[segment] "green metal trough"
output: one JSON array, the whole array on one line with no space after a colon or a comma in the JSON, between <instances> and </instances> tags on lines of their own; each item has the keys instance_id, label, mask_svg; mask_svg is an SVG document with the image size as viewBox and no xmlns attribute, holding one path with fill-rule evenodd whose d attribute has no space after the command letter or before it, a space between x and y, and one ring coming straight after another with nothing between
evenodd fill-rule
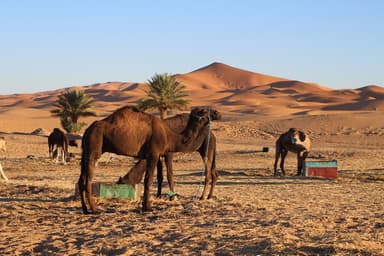
<instances>
[{"instance_id":1,"label":"green metal trough","mask_svg":"<svg viewBox=\"0 0 384 256\"><path fill-rule=\"evenodd\" d=\"M137 185L134 186L126 184L105 183L103 182L96 182L92 184L92 195L101 198L111 199L115 198L119 198L136 199L137 195ZM79 196L79 192L77 184L76 183L75 192L75 196Z\"/></svg>"}]
</instances>

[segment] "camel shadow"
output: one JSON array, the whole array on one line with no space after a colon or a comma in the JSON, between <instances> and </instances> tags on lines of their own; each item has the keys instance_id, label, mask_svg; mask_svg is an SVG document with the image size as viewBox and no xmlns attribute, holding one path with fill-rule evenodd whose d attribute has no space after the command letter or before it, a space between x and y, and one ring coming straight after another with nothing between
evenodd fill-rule
<instances>
[{"instance_id":1,"label":"camel shadow","mask_svg":"<svg viewBox=\"0 0 384 256\"><path fill-rule=\"evenodd\" d=\"M242 169L237 169L219 170L219 179L217 185L227 186L236 185L285 185L289 184L304 185L312 185L320 181L329 182L333 182L334 179L319 177L297 176L271 176L270 172L266 175L264 168L240 168ZM198 177L202 176L202 171L197 171L184 174L176 174L175 177L179 177L182 179L176 183L180 184L189 185L196 185L201 184L202 180L189 181L183 180L183 178L190 177Z\"/></svg>"}]
</instances>

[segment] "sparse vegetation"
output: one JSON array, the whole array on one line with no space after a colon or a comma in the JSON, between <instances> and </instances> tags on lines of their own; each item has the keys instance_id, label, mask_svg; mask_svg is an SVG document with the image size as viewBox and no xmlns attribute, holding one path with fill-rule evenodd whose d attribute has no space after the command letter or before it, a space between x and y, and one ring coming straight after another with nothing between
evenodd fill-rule
<instances>
[{"instance_id":1,"label":"sparse vegetation","mask_svg":"<svg viewBox=\"0 0 384 256\"><path fill-rule=\"evenodd\" d=\"M51 111L52 116L59 117L61 122L62 127L69 133L77 133L87 124L78 122L80 117L96 116L96 113L90 110L93 106L93 98L82 91L71 90L67 90L58 96L58 101L53 105L57 108Z\"/></svg>"}]
</instances>

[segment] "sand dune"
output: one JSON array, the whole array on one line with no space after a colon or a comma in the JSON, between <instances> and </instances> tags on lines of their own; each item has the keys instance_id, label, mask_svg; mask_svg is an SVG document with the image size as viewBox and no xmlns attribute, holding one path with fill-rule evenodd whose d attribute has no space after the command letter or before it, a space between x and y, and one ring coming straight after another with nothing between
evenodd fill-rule
<instances>
[{"instance_id":1,"label":"sand dune","mask_svg":"<svg viewBox=\"0 0 384 256\"><path fill-rule=\"evenodd\" d=\"M225 118L232 119L253 119L262 116L281 116L311 114L325 111L329 114L339 111L384 111L384 88L377 85L372 85L354 89L335 90L321 85L271 76L252 72L240 69L221 63L213 63L189 73L175 75L176 79L185 85L193 106L202 105L212 105L221 110ZM94 98L96 105L95 110L100 117L107 115L117 108L127 104L135 104L141 97L145 96L145 83L117 82L108 82L82 86L75 86L62 89L28 94L0 95L0 117L4 120L16 120L21 119L35 126L39 126L39 118L43 117L56 125L57 121L50 117L49 111L53 108L52 104L56 101L58 95L67 89L81 89ZM0 131L9 131L15 127L12 122L7 124L0 123ZM36 113L40 110L38 115L32 114L28 115L24 113Z\"/></svg>"}]
</instances>

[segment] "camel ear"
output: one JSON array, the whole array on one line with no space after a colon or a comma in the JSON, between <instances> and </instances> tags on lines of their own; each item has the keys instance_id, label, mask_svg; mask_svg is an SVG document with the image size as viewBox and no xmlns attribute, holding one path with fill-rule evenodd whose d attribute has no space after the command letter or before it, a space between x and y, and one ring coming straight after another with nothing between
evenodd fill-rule
<instances>
[{"instance_id":1,"label":"camel ear","mask_svg":"<svg viewBox=\"0 0 384 256\"><path fill-rule=\"evenodd\" d=\"M306 137L306 134L304 132L300 131L299 132L299 137L301 141L305 141Z\"/></svg>"}]
</instances>

